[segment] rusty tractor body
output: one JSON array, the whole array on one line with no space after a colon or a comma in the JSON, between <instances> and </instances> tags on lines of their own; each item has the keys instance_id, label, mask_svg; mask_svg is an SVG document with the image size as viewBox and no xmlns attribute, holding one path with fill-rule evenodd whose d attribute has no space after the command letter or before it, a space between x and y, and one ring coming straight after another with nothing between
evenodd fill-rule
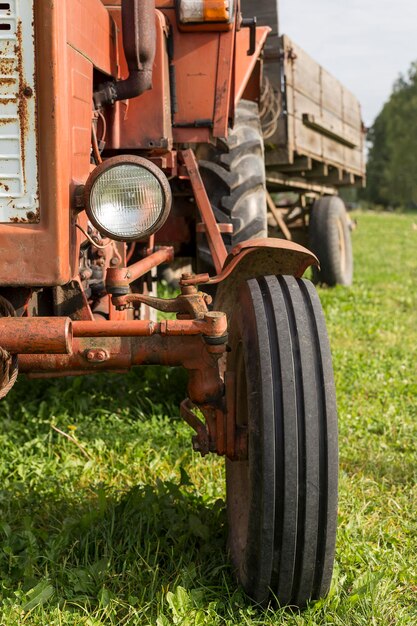
<instances>
[{"instance_id":1,"label":"rusty tractor body","mask_svg":"<svg viewBox=\"0 0 417 626\"><path fill-rule=\"evenodd\" d=\"M152 364L183 366L189 373L188 396L181 406L181 414L194 430L193 445L202 455L212 452L226 457L230 552L240 582L255 601L266 602L271 588L281 603L303 604L328 592L332 572L337 494L336 412L329 350L319 301L311 285L301 278L307 268L318 264L314 254L294 241L267 237L265 173L258 107L263 91L263 51L270 29L243 15L237 0L113 0L11 0L0 5L0 318L1 397L11 389L18 371L33 377L66 376L108 371L125 372L135 365ZM154 287L160 273L178 259L191 259L191 271L181 271L178 296L159 299ZM158 321L156 311L177 315Z\"/></svg>"}]
</instances>

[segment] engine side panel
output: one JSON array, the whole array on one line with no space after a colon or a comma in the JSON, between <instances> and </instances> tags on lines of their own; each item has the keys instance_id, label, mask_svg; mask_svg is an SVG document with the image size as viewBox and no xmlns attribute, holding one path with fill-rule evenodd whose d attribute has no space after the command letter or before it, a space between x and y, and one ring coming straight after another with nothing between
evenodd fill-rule
<instances>
[{"instance_id":1,"label":"engine side panel","mask_svg":"<svg viewBox=\"0 0 417 626\"><path fill-rule=\"evenodd\" d=\"M108 111L109 131L106 141L106 148L130 150L134 149L170 149L172 145L172 130L170 84L167 45L168 26L165 17L160 11L156 11L156 50L152 81L152 89L131 100L118 102ZM120 77L125 78L129 75L123 49L121 14L120 7L108 7L118 31L118 48L120 63Z\"/></svg>"},{"instance_id":2,"label":"engine side panel","mask_svg":"<svg viewBox=\"0 0 417 626\"><path fill-rule=\"evenodd\" d=\"M0 166L0 223L6 223L23 221L38 222L39 218L38 171L37 158L36 91L34 65L35 51L35 41L33 19L34 0L21 3L16 0L0 4Z\"/></svg>"},{"instance_id":3,"label":"engine side panel","mask_svg":"<svg viewBox=\"0 0 417 626\"><path fill-rule=\"evenodd\" d=\"M83 7L88 13L96 16L95 22L85 20L83 24L84 34L80 34L79 26L71 25L73 20L80 19L72 0L35 0L36 73L38 144L39 215L36 222L0 223L0 286L52 286L66 283L78 274L77 232L74 227L75 217L72 212L72 198L74 187L85 182L90 170L91 119L93 82L93 60L100 64L102 71L108 72L113 71L109 60L107 64L99 51L102 47L105 51L112 41L112 23L100 0L83 0ZM93 40L95 35L94 46L88 45L88 49L82 50L83 41ZM112 58L117 59L116 51L112 50Z\"/></svg>"}]
</instances>

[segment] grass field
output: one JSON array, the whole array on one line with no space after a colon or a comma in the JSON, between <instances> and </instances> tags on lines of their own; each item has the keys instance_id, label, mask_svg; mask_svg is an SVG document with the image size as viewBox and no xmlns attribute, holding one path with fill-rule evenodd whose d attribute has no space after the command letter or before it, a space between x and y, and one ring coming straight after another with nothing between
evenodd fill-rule
<instances>
[{"instance_id":1,"label":"grass field","mask_svg":"<svg viewBox=\"0 0 417 626\"><path fill-rule=\"evenodd\" d=\"M222 459L202 459L190 450L190 430L178 419L178 404L184 395L185 379L181 371L149 368L121 376L90 377L52 381L20 380L11 394L0 404L1 471L0 494L0 625L33 625L233 625L417 625L417 245L416 214L403 215L358 213L359 228L353 233L356 269L355 286L350 289L320 290L332 344L340 417L340 504L336 568L331 594L302 613L252 606L236 585L224 551L226 538ZM75 437L78 446L58 433L53 426Z\"/></svg>"}]
</instances>

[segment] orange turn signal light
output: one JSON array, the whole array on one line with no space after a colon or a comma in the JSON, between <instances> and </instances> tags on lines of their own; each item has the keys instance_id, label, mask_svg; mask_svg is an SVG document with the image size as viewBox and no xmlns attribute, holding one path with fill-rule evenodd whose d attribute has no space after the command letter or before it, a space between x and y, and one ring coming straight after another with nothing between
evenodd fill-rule
<instances>
[{"instance_id":1,"label":"orange turn signal light","mask_svg":"<svg viewBox=\"0 0 417 626\"><path fill-rule=\"evenodd\" d=\"M204 8L204 21L229 22L229 2L225 2L224 0L203 0Z\"/></svg>"},{"instance_id":2,"label":"orange turn signal light","mask_svg":"<svg viewBox=\"0 0 417 626\"><path fill-rule=\"evenodd\" d=\"M233 0L178 0L177 9L178 7L179 20L181 24L199 24L210 23L227 24L231 23L233 16Z\"/></svg>"}]
</instances>

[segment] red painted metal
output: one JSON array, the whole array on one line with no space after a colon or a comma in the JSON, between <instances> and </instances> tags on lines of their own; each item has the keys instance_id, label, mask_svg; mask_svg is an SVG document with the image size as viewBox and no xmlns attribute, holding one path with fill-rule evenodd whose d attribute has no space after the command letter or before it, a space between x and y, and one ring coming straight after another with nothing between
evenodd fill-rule
<instances>
[{"instance_id":1,"label":"red painted metal","mask_svg":"<svg viewBox=\"0 0 417 626\"><path fill-rule=\"evenodd\" d=\"M297 277L301 277L307 268L312 265L319 265L317 257L310 251L306 248L294 242L280 239L267 238L265 239L256 239L243 242L234 247L226 259L224 267L221 273L207 281L207 284L219 284L232 274L232 273L245 257L260 251L268 251L270 256L271 260L275 259L282 264L282 274L289 274Z\"/></svg>"},{"instance_id":2,"label":"red painted metal","mask_svg":"<svg viewBox=\"0 0 417 626\"><path fill-rule=\"evenodd\" d=\"M297 276L317 259L301 246L278 240L258 240L239 245L228 255L221 232L231 233L232 225L217 225L192 149L183 150L179 155L182 166L178 167L174 149L185 143L211 143L215 137L226 137L236 102L252 77L268 29L258 29L256 54L247 58L247 31L237 32L238 12L229 32L211 32L192 28L192 32L180 32L173 0L158 0L155 15L152 0L148 0L147 58L150 75L154 43L156 47L152 89L135 98L117 103L102 114L95 113L94 122L107 146L100 156L98 142L95 151L96 162L118 150L132 150L144 154L175 178L181 194L182 178L189 179L202 221L196 229L206 233L217 275L183 279L179 297L168 300L153 299L145 294L130 293L130 285L160 264L173 261L173 246L155 249L153 237L146 245L146 257L126 267L125 244L111 244L98 260L106 271L107 294L102 288L100 271L96 296L87 296L94 252L79 248L88 236L87 214L75 208L74 191L87 180L91 170L92 95L105 83L126 78L128 71L142 71L135 62L137 36L126 31L125 46L130 63L126 63L121 35L120 0L77 0L54 2L37 0L35 13L39 128L40 223L1 225L0 285L42 287L63 285L77 280L84 290L84 316L101 315L101 321L87 319L72 321L66 317L24 317L0 319L0 347L19 355L20 371L31 375L48 376L128 370L131 366L145 364L180 365L189 370L188 400L181 410L197 433L196 443L200 451L216 451L232 458L245 457L246 435L236 427L233 381L229 376L223 381L220 364L226 351L227 319L224 310L208 311L209 297L196 289L197 282L220 283L219 290L227 291L232 282L245 279L252 269L241 268L262 254ZM179 319L158 321L125 319L131 314L130 305L140 303L176 312ZM192 243L190 224L195 224L194 208L188 214L183 202L172 230L173 244ZM205 423L195 418L194 407L202 411ZM154 22L157 36L152 35ZM84 234L75 228L78 223Z\"/></svg>"},{"instance_id":3,"label":"red painted metal","mask_svg":"<svg viewBox=\"0 0 417 626\"><path fill-rule=\"evenodd\" d=\"M50 2L46 0L36 0L35 5L35 23L37 62L36 74L37 94L39 182L40 186L40 215L37 223L0 224L0 284L6 287L61 285L75 278L78 272L78 255L80 238L73 227L75 219L71 216L72 198L75 187L87 179L90 169L91 125L91 109L93 64L110 74L114 70L117 57L113 42L111 20L99 0L77 0L73 2Z\"/></svg>"},{"instance_id":4,"label":"red painted metal","mask_svg":"<svg viewBox=\"0 0 417 626\"><path fill-rule=\"evenodd\" d=\"M15 354L34 354L38 353L61 354L71 354L73 333L71 319L64 317L41 317L37 318L21 317L0 317L0 331L1 347L10 353Z\"/></svg>"},{"instance_id":5,"label":"red painted metal","mask_svg":"<svg viewBox=\"0 0 417 626\"><path fill-rule=\"evenodd\" d=\"M66 23L67 27L67 41L75 50L84 56L96 67L106 74L117 76L117 63L118 59L114 43L112 19L108 12L98 0L71 0L67 9ZM36 4L40 4L46 0L36 0ZM57 3L65 6L65 1Z\"/></svg>"},{"instance_id":6,"label":"red painted metal","mask_svg":"<svg viewBox=\"0 0 417 626\"><path fill-rule=\"evenodd\" d=\"M250 248L261 248L278 249L284 251L292 252L299 255L305 256L311 260L313 265L314 264L318 265L318 259L310 250L301 245L291 241L275 238L261 238L257 239L246 240L234 246L230 253L229 252L228 263L232 257L238 256L243 250Z\"/></svg>"},{"instance_id":7,"label":"red painted metal","mask_svg":"<svg viewBox=\"0 0 417 626\"><path fill-rule=\"evenodd\" d=\"M193 215L179 215L177 211L177 201L175 201L173 208L167 220L160 230L155 235L157 245L169 245L174 247L175 253L177 255L183 246L192 243L195 230ZM193 209L193 206L187 206L188 210Z\"/></svg>"},{"instance_id":8,"label":"red painted metal","mask_svg":"<svg viewBox=\"0 0 417 626\"><path fill-rule=\"evenodd\" d=\"M174 253L172 247L169 246L160 248L160 249L134 264L129 266L128 271L129 275L129 282L132 282L145 274L155 267L163 263L170 263L173 259Z\"/></svg>"},{"instance_id":9,"label":"red painted metal","mask_svg":"<svg viewBox=\"0 0 417 626\"><path fill-rule=\"evenodd\" d=\"M228 75L231 83L234 45L233 31L225 32L182 32L178 27L175 6L164 3L162 7L158 1L157 5L163 11L171 27L171 34L173 43L175 74L176 109L173 113L173 134L174 142L209 141L210 133L214 136L227 136L227 128L225 122L232 114L229 92L230 84L225 86L224 75ZM204 70L202 71L201 59L204 59ZM219 93L220 87L224 91Z\"/></svg>"},{"instance_id":10,"label":"red painted metal","mask_svg":"<svg viewBox=\"0 0 417 626\"><path fill-rule=\"evenodd\" d=\"M203 439L208 441L208 450L216 451L220 454L226 454L226 420L224 398L224 384L220 374L218 361L224 354L226 347L224 342L218 345L211 345L200 336L172 336L155 335L148 337L96 337L93 347L90 337L75 337L73 341L73 353L68 355L46 354L23 354L19 356L20 371L28 373L32 376L56 376L92 373L109 370L124 371L135 365L153 364L170 365L183 365L189 372L188 393L191 403L187 405L189 409L194 406L202 412L205 418L206 426L202 425L197 429Z\"/></svg>"},{"instance_id":11,"label":"red painted metal","mask_svg":"<svg viewBox=\"0 0 417 626\"><path fill-rule=\"evenodd\" d=\"M188 394L190 398L203 412L212 410L214 406L221 406L224 385L219 373L218 360L225 352L225 345L210 345L200 336L169 336L155 335L151 337L121 337L97 339L92 347L90 338L74 338L72 355L26 354L19 356L19 367L21 372L36 374L48 373L50 376L67 374L90 373L109 370L118 371L126 371L134 365L154 364L167 365L183 365L189 372ZM106 356L105 360L88 360L89 353L92 349L102 351Z\"/></svg>"},{"instance_id":12,"label":"red painted metal","mask_svg":"<svg viewBox=\"0 0 417 626\"><path fill-rule=\"evenodd\" d=\"M144 304L157 310L167 313L177 313L178 319L201 319L209 317L215 318L221 316L222 312L208 312L208 305L212 304L212 299L210 295L198 291L195 285L187 285L184 281L187 277L192 275L183 274L179 284L181 291L174 299L160 298L146 294L132 293L126 293L126 295L114 295L112 299L114 305L120 309L123 309L132 304L136 306Z\"/></svg>"},{"instance_id":13,"label":"red painted metal","mask_svg":"<svg viewBox=\"0 0 417 626\"><path fill-rule=\"evenodd\" d=\"M248 446L247 428L236 425L235 405L234 396L235 392L233 375L229 372L225 377L225 394L220 405L205 409L205 424L198 418L195 411L198 407L193 404L189 398L181 402L180 413L183 418L194 430L196 434L193 438L193 448L203 456L211 452L215 452L219 455L225 455L232 460L242 460L247 458Z\"/></svg>"},{"instance_id":14,"label":"red painted metal","mask_svg":"<svg viewBox=\"0 0 417 626\"><path fill-rule=\"evenodd\" d=\"M233 80L235 33L235 23L227 27L227 32L205 32L206 24L198 28L192 27L192 32L182 32L178 25L175 4L170 2L157 2L157 38L152 91L145 93L139 98L115 105L112 119L110 143L111 148L135 149L139 146L150 149L171 148L173 143L199 142L210 142L210 136L219 137L227 136L228 120L233 117L234 104L233 91ZM126 76L126 67L120 30L120 2L114 1L107 3L111 15L119 26L118 51L122 76ZM170 60L167 53L167 38L169 32L175 57ZM201 71L201 58L205 58L204 71ZM170 84L170 65L172 70L171 80L176 85ZM173 88L175 92L175 98L171 99Z\"/></svg>"},{"instance_id":15,"label":"red painted metal","mask_svg":"<svg viewBox=\"0 0 417 626\"><path fill-rule=\"evenodd\" d=\"M148 364L175 365L193 366L202 373L210 363L206 355L212 347L205 343L201 335L188 336L155 334L149 337L96 337L93 342L91 337L74 337L72 354L53 354L49 353L23 354L19 355L19 368L21 372L32 373L47 371L52 377L55 372L64 371L69 375L75 372L120 371L128 371L132 366ZM94 363L94 367L86 358L86 353L92 349L103 349L108 355L107 361Z\"/></svg>"},{"instance_id":16,"label":"red painted metal","mask_svg":"<svg viewBox=\"0 0 417 626\"><path fill-rule=\"evenodd\" d=\"M233 224L225 223L217 223L217 227L220 233L224 233L231 234L233 233ZM206 225L203 223L197 223L196 226L196 232L199 233L206 233L207 229L206 230Z\"/></svg>"},{"instance_id":17,"label":"red painted metal","mask_svg":"<svg viewBox=\"0 0 417 626\"><path fill-rule=\"evenodd\" d=\"M227 322L225 314L218 312L208 312L200 319L165 320L158 322L146 320L106 321L72 321L67 317L40 317L36 318L18 317L8 317L0 318L0 327L1 347L11 353L16 354L71 354L73 338L96 338L149 337L153 335L174 336L194 336L198 335L215 338L225 336L227 329Z\"/></svg>"},{"instance_id":18,"label":"red painted metal","mask_svg":"<svg viewBox=\"0 0 417 626\"><path fill-rule=\"evenodd\" d=\"M97 321L91 322L77 321L73 323L73 331L74 337L123 337L146 336L151 336L152 334L159 333L161 328L161 324L147 320L128 320L126 321Z\"/></svg>"},{"instance_id":19,"label":"red painted metal","mask_svg":"<svg viewBox=\"0 0 417 626\"><path fill-rule=\"evenodd\" d=\"M249 31L246 29L242 29L236 33L236 48L235 57L237 61L235 65L235 74L234 97L235 106L240 101L257 63L262 52L267 36L271 32L271 28L263 26L256 28L256 49L254 54L250 56L246 55L249 41Z\"/></svg>"},{"instance_id":20,"label":"red painted metal","mask_svg":"<svg viewBox=\"0 0 417 626\"><path fill-rule=\"evenodd\" d=\"M234 68L235 22L231 31L221 36L219 44L218 63L215 91L214 119L213 130L213 137L227 137L228 134L229 122L233 115L234 107L234 101L231 97L233 83L232 79Z\"/></svg>"},{"instance_id":21,"label":"red painted metal","mask_svg":"<svg viewBox=\"0 0 417 626\"><path fill-rule=\"evenodd\" d=\"M211 284L220 284L232 274L243 260L250 255L256 256L260 253L267 254L270 261L270 271L273 272L292 275L297 277L301 277L307 268L312 265L319 265L317 257L310 251L306 248L296 243L280 239L267 238L261 239L248 240L239 244L233 248L227 257L222 271L217 276L211 277L207 273L187 276L182 278L180 283L184 286ZM252 276L256 276L257 274L255 265L254 264ZM280 273L276 268L277 263L280 267ZM248 275L247 278L252 277Z\"/></svg>"},{"instance_id":22,"label":"red painted metal","mask_svg":"<svg viewBox=\"0 0 417 626\"><path fill-rule=\"evenodd\" d=\"M197 435L193 439L193 449L199 451L203 457L211 451L209 431L205 423L200 420L196 415L194 411L197 407L195 407L188 397L180 404L180 416L193 428Z\"/></svg>"},{"instance_id":23,"label":"red painted metal","mask_svg":"<svg viewBox=\"0 0 417 626\"><path fill-rule=\"evenodd\" d=\"M173 248L169 246L170 247L163 247L133 264L127 267L119 268L108 268L106 276L106 285L109 292L115 289L127 288L130 284L150 271L155 267L163 263L168 263L172 261L174 254Z\"/></svg>"},{"instance_id":24,"label":"red painted metal","mask_svg":"<svg viewBox=\"0 0 417 626\"><path fill-rule=\"evenodd\" d=\"M225 315L217 312L207 312L203 319L164 320L159 322L155 322L148 320L143 320L90 322L78 321L73 322L73 337L145 337L157 334L170 336L203 335L213 337L220 337L226 334L227 328L227 323ZM0 329L2 328L0 319Z\"/></svg>"},{"instance_id":25,"label":"red painted metal","mask_svg":"<svg viewBox=\"0 0 417 626\"><path fill-rule=\"evenodd\" d=\"M175 144L200 143L210 143L212 136L211 131L211 127L207 127L197 128L191 126L189 127L173 127L173 139Z\"/></svg>"},{"instance_id":26,"label":"red painted metal","mask_svg":"<svg viewBox=\"0 0 417 626\"><path fill-rule=\"evenodd\" d=\"M140 97L127 101L118 102L108 113L109 125L108 142L107 146L112 149L135 150L139 146L148 149L171 149L173 143L170 98L169 71L169 64L167 52L167 38L168 30L166 18L160 11L156 11L155 16L156 40L156 50L152 82L152 90L144 92ZM109 11L118 28L117 44L120 61L120 76L126 77L128 71L123 49L120 8L113 6L117 3L112 2Z\"/></svg>"},{"instance_id":27,"label":"red painted metal","mask_svg":"<svg viewBox=\"0 0 417 626\"><path fill-rule=\"evenodd\" d=\"M227 258L227 251L219 229L206 191L202 180L194 153L190 148L181 152L181 158L183 159L192 187L201 218L205 226L209 247L213 258L213 262L218 275L221 271Z\"/></svg>"}]
</instances>

